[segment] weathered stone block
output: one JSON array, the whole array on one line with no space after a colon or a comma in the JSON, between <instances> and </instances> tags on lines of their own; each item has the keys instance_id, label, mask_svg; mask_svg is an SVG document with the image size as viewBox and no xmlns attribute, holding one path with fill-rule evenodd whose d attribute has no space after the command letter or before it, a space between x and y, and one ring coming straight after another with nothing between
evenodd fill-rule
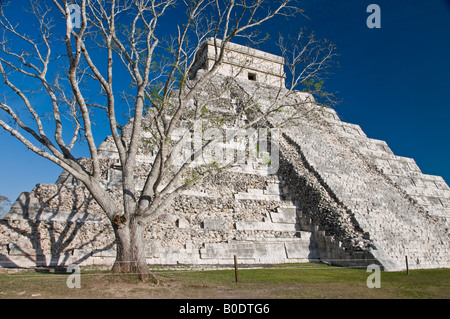
<instances>
[{"instance_id":1,"label":"weathered stone block","mask_svg":"<svg viewBox=\"0 0 450 319\"><path fill-rule=\"evenodd\" d=\"M300 240L293 242L285 243L285 247L287 256L287 258L292 259L296 258L297 259L306 259L304 260L313 259L319 259L319 254L314 244L311 240L311 238L305 238L305 240Z\"/></svg>"},{"instance_id":2,"label":"weathered stone block","mask_svg":"<svg viewBox=\"0 0 450 319\"><path fill-rule=\"evenodd\" d=\"M439 198L440 203L441 201L442 206L446 208L450 208L450 198Z\"/></svg>"},{"instance_id":3,"label":"weathered stone block","mask_svg":"<svg viewBox=\"0 0 450 319\"><path fill-rule=\"evenodd\" d=\"M116 257L116 250L112 249L107 249L109 250L100 250L94 251L92 252L92 256L97 257Z\"/></svg>"},{"instance_id":4,"label":"weathered stone block","mask_svg":"<svg viewBox=\"0 0 450 319\"><path fill-rule=\"evenodd\" d=\"M71 252L72 256L75 258L85 258L91 256L93 253L92 249L73 249Z\"/></svg>"},{"instance_id":5,"label":"weathered stone block","mask_svg":"<svg viewBox=\"0 0 450 319\"><path fill-rule=\"evenodd\" d=\"M276 231L287 232L292 231L290 232L300 231L300 225L295 223L273 223L267 222L245 221L237 221L236 224L236 229L239 230L252 230L256 231L260 230L265 231Z\"/></svg>"},{"instance_id":6,"label":"weathered stone block","mask_svg":"<svg viewBox=\"0 0 450 319\"><path fill-rule=\"evenodd\" d=\"M282 192L279 183L269 183L264 190L264 194L273 195L282 195Z\"/></svg>"},{"instance_id":7,"label":"weathered stone block","mask_svg":"<svg viewBox=\"0 0 450 319\"><path fill-rule=\"evenodd\" d=\"M295 206L291 207L278 207L276 213L272 212L270 214L271 219L273 223L290 223L292 224L299 223L299 219L297 214L297 210Z\"/></svg>"},{"instance_id":8,"label":"weathered stone block","mask_svg":"<svg viewBox=\"0 0 450 319\"><path fill-rule=\"evenodd\" d=\"M237 194L234 195L236 200L237 199L257 200L274 201L281 201L282 199L279 195L275 195L263 194L263 190L261 190L261 193L245 193L241 192Z\"/></svg>"},{"instance_id":9,"label":"weathered stone block","mask_svg":"<svg viewBox=\"0 0 450 319\"><path fill-rule=\"evenodd\" d=\"M8 254L11 255L18 255L27 256L31 257L39 255L43 255L43 250L39 248L35 249L31 248L30 247L21 245L17 243L9 243L8 246Z\"/></svg>"},{"instance_id":10,"label":"weathered stone block","mask_svg":"<svg viewBox=\"0 0 450 319\"><path fill-rule=\"evenodd\" d=\"M227 226L226 220L218 219L205 219L203 222L203 228L210 230L224 230L228 227Z\"/></svg>"}]
</instances>

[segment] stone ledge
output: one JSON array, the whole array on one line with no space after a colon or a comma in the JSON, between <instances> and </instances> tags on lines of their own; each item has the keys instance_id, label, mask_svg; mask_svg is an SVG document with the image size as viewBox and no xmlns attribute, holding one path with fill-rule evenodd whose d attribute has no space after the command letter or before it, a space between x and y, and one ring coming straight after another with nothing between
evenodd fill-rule
<instances>
[{"instance_id":1,"label":"stone ledge","mask_svg":"<svg viewBox=\"0 0 450 319\"><path fill-rule=\"evenodd\" d=\"M277 195L271 195L260 193L262 194L256 193L240 192L234 195L235 199L240 200L256 200L275 201L282 201L282 200L281 196Z\"/></svg>"},{"instance_id":2,"label":"stone ledge","mask_svg":"<svg viewBox=\"0 0 450 319\"><path fill-rule=\"evenodd\" d=\"M294 206L290 207L278 207L276 213L272 212L268 213L270 214L271 221L274 223L290 223L294 224L299 223L299 217L302 214L298 215L297 210L298 209Z\"/></svg>"},{"instance_id":3,"label":"stone ledge","mask_svg":"<svg viewBox=\"0 0 450 319\"><path fill-rule=\"evenodd\" d=\"M276 223L268 222L246 221L237 221L235 224L237 230L242 231L260 230L263 231L279 231L284 232L297 231L301 231L299 223Z\"/></svg>"}]
</instances>

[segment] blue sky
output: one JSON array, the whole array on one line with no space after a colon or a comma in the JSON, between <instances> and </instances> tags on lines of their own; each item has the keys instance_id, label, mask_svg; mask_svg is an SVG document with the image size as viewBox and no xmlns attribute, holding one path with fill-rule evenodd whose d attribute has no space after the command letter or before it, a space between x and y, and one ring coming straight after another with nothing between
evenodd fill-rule
<instances>
[{"instance_id":1,"label":"blue sky","mask_svg":"<svg viewBox=\"0 0 450 319\"><path fill-rule=\"evenodd\" d=\"M335 42L341 54L339 59L341 66L327 84L329 89L339 91L344 102L336 108L342 119L348 122L359 124L369 137L385 140L396 155L414 158L424 173L442 176L449 184L450 180L450 57L450 1L431 0L427 1L410 0L406 1L393 0L389 1L336 1L336 10L328 10L322 19L311 16L312 25L317 32ZM381 29L370 29L365 26L365 19L369 14L364 12L368 3L378 3L381 9ZM321 16L321 11L317 10L314 14ZM347 3L340 7L338 3Z\"/></svg>"},{"instance_id":2,"label":"blue sky","mask_svg":"<svg viewBox=\"0 0 450 319\"><path fill-rule=\"evenodd\" d=\"M414 158L424 174L441 175L449 185L450 179L450 128L450 2L445 0L370 0L308 0L299 2L309 19L301 18L292 20L279 19L266 30L294 33L304 27L315 31L318 37L328 39L337 45L339 66L324 84L329 91L336 91L343 101L335 108L343 121L360 125L368 137L385 140L396 155ZM38 183L54 183L62 170L54 164L34 154L8 134L0 130L0 193L14 201L21 192L30 190ZM381 7L381 29L369 29L366 25L367 14L366 9L373 2ZM280 54L271 42L260 47L275 54ZM105 137L100 134L97 138L97 144L101 143ZM18 21L27 28L28 21Z\"/></svg>"}]
</instances>

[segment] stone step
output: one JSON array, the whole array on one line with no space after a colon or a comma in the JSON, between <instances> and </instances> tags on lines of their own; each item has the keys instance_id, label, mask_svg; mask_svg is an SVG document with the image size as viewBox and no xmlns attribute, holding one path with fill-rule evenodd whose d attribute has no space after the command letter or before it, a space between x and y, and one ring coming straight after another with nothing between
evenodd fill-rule
<instances>
[{"instance_id":1,"label":"stone step","mask_svg":"<svg viewBox=\"0 0 450 319\"><path fill-rule=\"evenodd\" d=\"M278 223L268 222L248 221L237 221L235 224L237 230L244 231L282 231L280 232L300 231L301 229L300 224L296 223Z\"/></svg>"},{"instance_id":2,"label":"stone step","mask_svg":"<svg viewBox=\"0 0 450 319\"><path fill-rule=\"evenodd\" d=\"M266 187L263 191L264 194L269 195L283 195L283 193L280 187L280 184L278 183L268 183Z\"/></svg>"},{"instance_id":3,"label":"stone step","mask_svg":"<svg viewBox=\"0 0 450 319\"><path fill-rule=\"evenodd\" d=\"M270 263L273 261L278 262L281 260L296 259L308 259L319 258L319 255L315 248L311 249L311 236L305 240L273 242L258 242L233 240L228 242L220 243L207 243L200 250L201 259L232 259L235 254L240 259L252 259L259 262Z\"/></svg>"},{"instance_id":4,"label":"stone step","mask_svg":"<svg viewBox=\"0 0 450 319\"><path fill-rule=\"evenodd\" d=\"M276 201L282 201L282 200L281 196L277 195L272 195L256 193L240 192L236 194L234 194L235 199L240 200L257 200Z\"/></svg>"},{"instance_id":5,"label":"stone step","mask_svg":"<svg viewBox=\"0 0 450 319\"><path fill-rule=\"evenodd\" d=\"M286 206L287 207L279 207L277 208L277 212L271 212L270 215L271 219L273 223L299 223L299 217L301 217L301 212L298 216L297 209L295 206L290 207Z\"/></svg>"},{"instance_id":6,"label":"stone step","mask_svg":"<svg viewBox=\"0 0 450 319\"><path fill-rule=\"evenodd\" d=\"M235 240L240 241L262 242L301 242L306 240L310 240L311 232L307 231L297 231L296 233L296 237L269 237L241 236L236 236Z\"/></svg>"}]
</instances>

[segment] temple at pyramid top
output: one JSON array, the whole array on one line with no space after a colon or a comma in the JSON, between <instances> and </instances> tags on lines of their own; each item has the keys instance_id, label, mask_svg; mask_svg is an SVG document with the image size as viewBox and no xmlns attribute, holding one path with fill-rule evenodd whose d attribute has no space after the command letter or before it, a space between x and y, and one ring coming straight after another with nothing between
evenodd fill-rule
<instances>
[{"instance_id":1,"label":"temple at pyramid top","mask_svg":"<svg viewBox=\"0 0 450 319\"><path fill-rule=\"evenodd\" d=\"M217 73L227 76L235 77L242 80L260 82L258 83L274 86L280 86L284 87L285 82L284 63L284 58L279 56L245 46L233 43L227 43L222 63L218 68ZM196 77L198 71L209 70L213 65L220 52L220 48L221 41L217 39L208 38L202 45L196 56L195 61L189 73L191 79Z\"/></svg>"}]
</instances>

